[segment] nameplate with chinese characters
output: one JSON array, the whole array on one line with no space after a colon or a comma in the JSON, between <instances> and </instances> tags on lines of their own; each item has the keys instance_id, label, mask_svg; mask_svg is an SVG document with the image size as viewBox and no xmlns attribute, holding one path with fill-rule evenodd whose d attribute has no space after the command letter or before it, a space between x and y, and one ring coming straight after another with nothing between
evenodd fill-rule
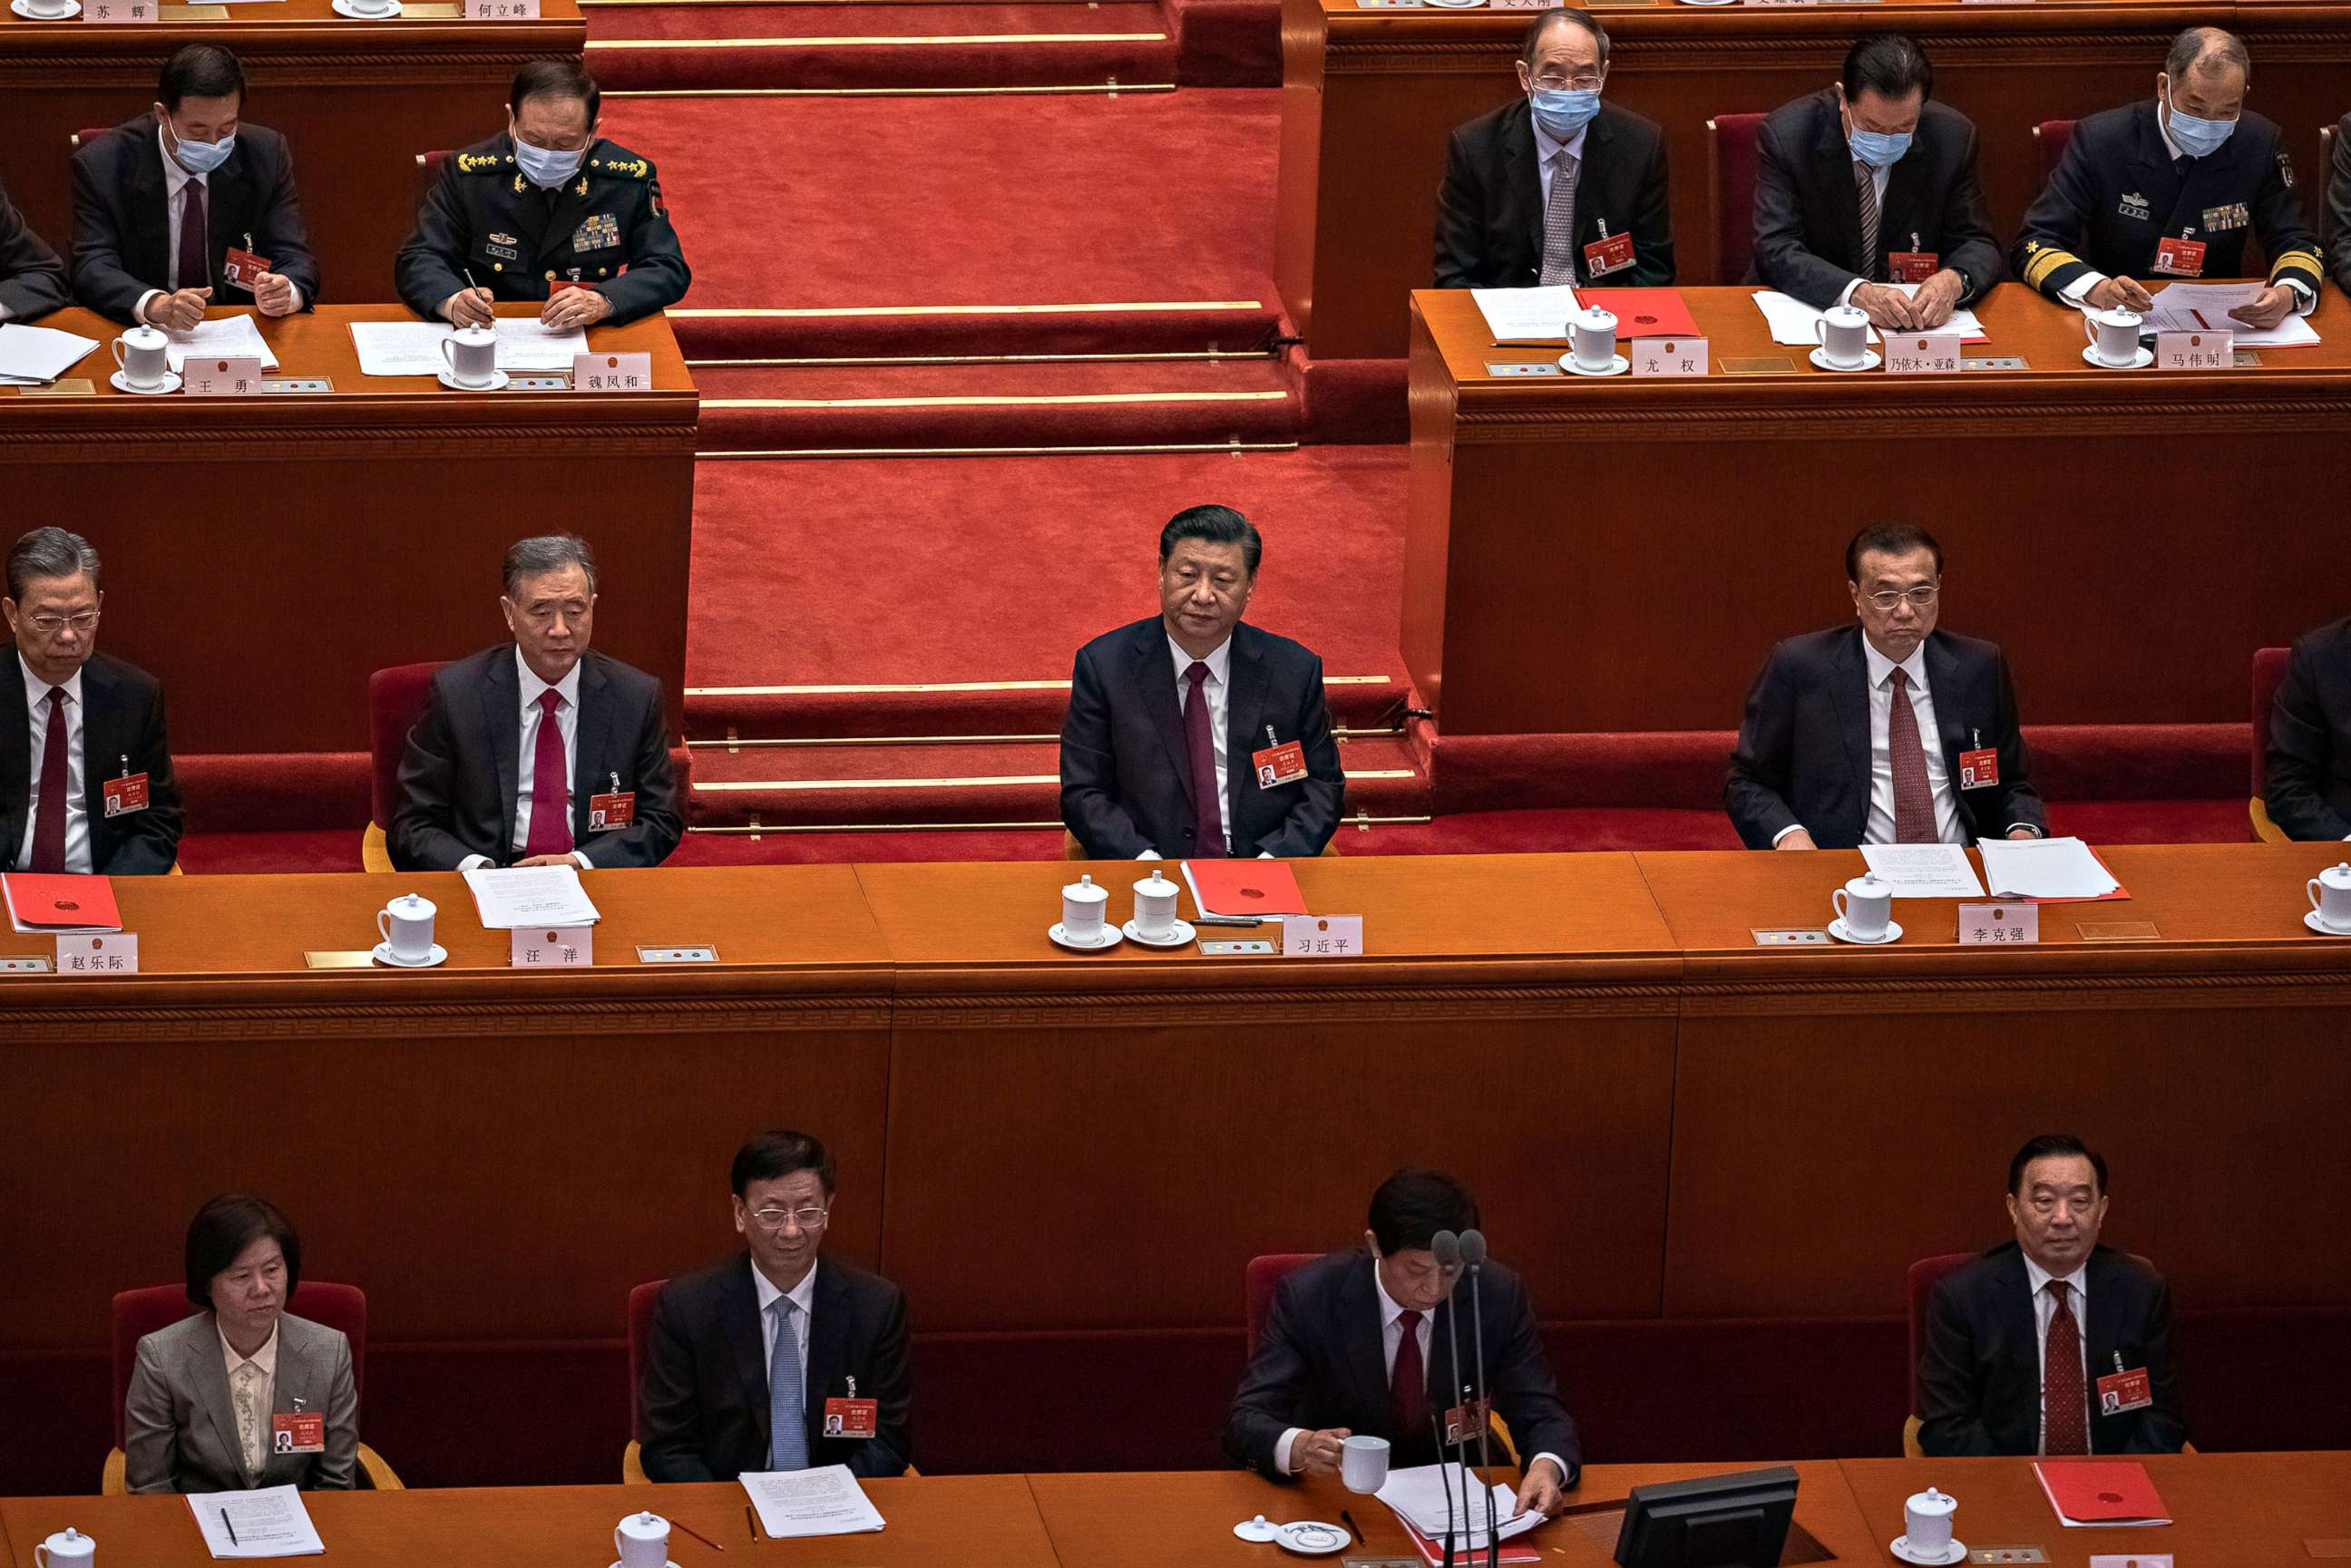
<instances>
[{"instance_id":1,"label":"nameplate with chinese characters","mask_svg":"<svg viewBox=\"0 0 2351 1568\"><path fill-rule=\"evenodd\" d=\"M2154 366L2160 370L2181 371L2212 371L2236 368L2232 331L2194 330L2160 332L2157 333Z\"/></svg>"},{"instance_id":2,"label":"nameplate with chinese characters","mask_svg":"<svg viewBox=\"0 0 2351 1568\"><path fill-rule=\"evenodd\" d=\"M1709 343L1704 337L1655 337L1633 339L1630 343L1631 373L1635 377L1704 377L1709 373Z\"/></svg>"},{"instance_id":3,"label":"nameplate with chinese characters","mask_svg":"<svg viewBox=\"0 0 2351 1568\"><path fill-rule=\"evenodd\" d=\"M85 976L108 975L133 975L139 973L138 936L128 933L112 933L102 935L61 935L57 936L57 972L62 975Z\"/></svg>"},{"instance_id":4,"label":"nameplate with chinese characters","mask_svg":"<svg viewBox=\"0 0 2351 1568\"><path fill-rule=\"evenodd\" d=\"M511 967L518 968L562 968L591 967L593 926L584 925L552 928L542 926L517 928L511 931Z\"/></svg>"},{"instance_id":5,"label":"nameplate with chinese characters","mask_svg":"<svg viewBox=\"0 0 2351 1568\"><path fill-rule=\"evenodd\" d=\"M1954 374L1961 371L1963 360L1961 335L1956 333L1884 334L1886 372L1889 374Z\"/></svg>"},{"instance_id":6,"label":"nameplate with chinese characters","mask_svg":"<svg viewBox=\"0 0 2351 1568\"><path fill-rule=\"evenodd\" d=\"M1282 917L1282 953L1285 957L1319 958L1360 956L1364 953L1362 915L1286 915Z\"/></svg>"},{"instance_id":7,"label":"nameplate with chinese characters","mask_svg":"<svg viewBox=\"0 0 2351 1568\"><path fill-rule=\"evenodd\" d=\"M261 361L252 357L200 360L191 355L183 368L183 391L188 396L258 396L266 388Z\"/></svg>"},{"instance_id":8,"label":"nameplate with chinese characters","mask_svg":"<svg viewBox=\"0 0 2351 1568\"><path fill-rule=\"evenodd\" d=\"M472 21L539 20L541 16L540 0L463 0L463 19Z\"/></svg>"},{"instance_id":9,"label":"nameplate with chinese characters","mask_svg":"<svg viewBox=\"0 0 2351 1568\"><path fill-rule=\"evenodd\" d=\"M590 353L574 355L571 374L571 386L575 392L651 392L653 386L649 352L641 351L630 353Z\"/></svg>"},{"instance_id":10,"label":"nameplate with chinese characters","mask_svg":"<svg viewBox=\"0 0 2351 1568\"><path fill-rule=\"evenodd\" d=\"M162 5L155 0L87 0L83 13L86 22L103 25L139 25L158 23L161 19Z\"/></svg>"},{"instance_id":11,"label":"nameplate with chinese characters","mask_svg":"<svg viewBox=\"0 0 2351 1568\"><path fill-rule=\"evenodd\" d=\"M2039 905L2031 904L1961 902L1958 906L1958 939L1959 946L2012 946L2037 945L2039 938Z\"/></svg>"}]
</instances>

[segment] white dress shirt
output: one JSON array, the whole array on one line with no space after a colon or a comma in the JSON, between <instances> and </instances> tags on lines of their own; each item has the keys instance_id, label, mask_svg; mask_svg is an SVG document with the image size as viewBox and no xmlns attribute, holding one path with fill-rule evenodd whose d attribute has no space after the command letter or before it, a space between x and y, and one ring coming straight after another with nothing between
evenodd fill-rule
<instances>
[{"instance_id":1,"label":"white dress shirt","mask_svg":"<svg viewBox=\"0 0 2351 1568\"><path fill-rule=\"evenodd\" d=\"M1862 640L1868 674L1870 696L1871 795L1863 842L1869 844L1895 843L1894 779L1890 751L1890 725L1893 697L1891 676L1896 667L1865 636ZM1916 717L1928 785L1933 794L1937 836L1942 843L1966 843L1957 797L1949 776L1926 672L1923 640L1899 666L1907 677L1909 699Z\"/></svg>"},{"instance_id":2,"label":"white dress shirt","mask_svg":"<svg viewBox=\"0 0 2351 1568\"><path fill-rule=\"evenodd\" d=\"M167 216L166 263L167 290L150 289L141 296L134 308L134 319L144 323L148 303L162 293L209 287L209 277L187 281L179 278L179 246L186 204L185 191L191 184L204 192L208 228L212 204L208 175L190 173L172 155L159 123L156 132L167 183L166 201ZM298 285L293 288L295 309L300 308L301 298ZM210 304L224 304L228 302L215 298Z\"/></svg>"},{"instance_id":3,"label":"white dress shirt","mask_svg":"<svg viewBox=\"0 0 2351 1568\"><path fill-rule=\"evenodd\" d=\"M1562 152L1582 162L1589 123L1580 129L1563 143L1551 137L1537 119L1532 123L1538 152L1538 165L1546 221L1548 217L1552 182L1558 155Z\"/></svg>"},{"instance_id":4,"label":"white dress shirt","mask_svg":"<svg viewBox=\"0 0 2351 1568\"><path fill-rule=\"evenodd\" d=\"M2025 1264L2034 1301L2036 1361L2042 1375L2042 1386L2045 1387L2047 1335L2055 1303L2046 1289L2050 1281L2062 1277L2053 1276L2027 1255ZM2085 1342L2086 1320L2085 1264L2062 1278L2067 1289L2067 1302L2075 1321L2078 1353L2083 1358L2085 1386L2088 1381ZM2036 1428L2036 1453L2045 1453L2046 1406L2043 1406Z\"/></svg>"},{"instance_id":5,"label":"white dress shirt","mask_svg":"<svg viewBox=\"0 0 2351 1568\"><path fill-rule=\"evenodd\" d=\"M534 798L536 750L539 726L544 716L540 703L541 695L552 689L560 696L556 716L562 742L566 769L567 800L576 798L576 751L580 665L576 662L561 681L551 685L531 671L517 646L515 652L518 685L520 732L515 824L510 847L518 855L528 848ZM491 857L477 854L465 857L458 866L460 872L492 865ZM593 862L575 848L571 856L581 869L593 869Z\"/></svg>"},{"instance_id":6,"label":"white dress shirt","mask_svg":"<svg viewBox=\"0 0 2351 1568\"><path fill-rule=\"evenodd\" d=\"M62 686L67 695L65 712L68 752L67 767L65 871L87 874L94 871L85 785L84 710L81 673L78 668ZM40 803L39 789L45 757L50 685L31 672L17 654L31 722L27 810L15 870L29 872Z\"/></svg>"},{"instance_id":7,"label":"white dress shirt","mask_svg":"<svg viewBox=\"0 0 2351 1568\"><path fill-rule=\"evenodd\" d=\"M218 1331L231 1396L232 1416L235 1423L245 1465L249 1473L259 1473L269 1457L269 1425L274 1405L274 1376L279 1340L277 1325L274 1323L266 1342L249 1358L239 1354L227 1341L225 1331Z\"/></svg>"},{"instance_id":8,"label":"white dress shirt","mask_svg":"<svg viewBox=\"0 0 2351 1568\"><path fill-rule=\"evenodd\" d=\"M1853 162L1855 170L1865 170L1871 181L1874 201L1883 220L1886 193L1890 180L1891 165L1881 166L1866 164L1855 158ZM1839 295L1837 304L1841 306L1849 304L1853 295L1864 283L1869 281L1865 277L1856 276Z\"/></svg>"},{"instance_id":9,"label":"white dress shirt","mask_svg":"<svg viewBox=\"0 0 2351 1568\"><path fill-rule=\"evenodd\" d=\"M776 1328L773 1304L780 1298L789 1297L796 1310L791 1316L797 1358L805 1382L811 1319L814 1279L821 1260L812 1264L798 1284L789 1291L780 1291L753 1262L752 1271L758 1300L766 1365L772 1366L776 1344Z\"/></svg>"}]
</instances>

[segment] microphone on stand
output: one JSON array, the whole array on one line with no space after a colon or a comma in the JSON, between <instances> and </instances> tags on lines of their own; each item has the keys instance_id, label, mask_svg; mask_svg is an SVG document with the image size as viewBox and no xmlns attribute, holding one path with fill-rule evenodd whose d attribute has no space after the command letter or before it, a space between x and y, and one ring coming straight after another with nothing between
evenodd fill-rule
<instances>
[{"instance_id":1,"label":"microphone on stand","mask_svg":"<svg viewBox=\"0 0 2351 1568\"><path fill-rule=\"evenodd\" d=\"M1480 1468L1490 1464L1488 1444L1490 1423L1482 1341L1481 1271L1488 1256L1487 1242L1480 1230L1472 1228L1458 1236L1458 1244L1469 1281L1473 1322L1473 1352L1477 1384L1478 1437ZM1499 1538L1492 1487L1486 1483L1481 1468L1481 1489L1485 1493L1489 1538L1488 1557L1489 1568L1499 1568Z\"/></svg>"},{"instance_id":2,"label":"microphone on stand","mask_svg":"<svg viewBox=\"0 0 2351 1568\"><path fill-rule=\"evenodd\" d=\"M1444 1568L1452 1568L1457 1538L1452 1523L1453 1477L1447 1477L1443 1415L1432 1410L1437 1437L1440 1477L1445 1485L1449 1514ZM1431 1239L1431 1251L1441 1271L1448 1273L1460 1268L1463 1253L1459 1239L1450 1228L1437 1231ZM1468 1455L1462 1435L1457 1431L1453 1438L1462 1499L1460 1532L1465 1549L1468 1533L1474 1528L1468 1489ZM1453 1313L1447 1313L1450 1389L1467 1390L1460 1378L1458 1338Z\"/></svg>"}]
</instances>

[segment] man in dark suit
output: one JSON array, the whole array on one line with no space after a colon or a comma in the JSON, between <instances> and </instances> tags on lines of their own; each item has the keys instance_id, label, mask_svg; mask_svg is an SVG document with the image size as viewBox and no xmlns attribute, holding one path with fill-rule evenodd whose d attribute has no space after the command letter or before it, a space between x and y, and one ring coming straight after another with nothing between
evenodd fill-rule
<instances>
[{"instance_id":1,"label":"man in dark suit","mask_svg":"<svg viewBox=\"0 0 2351 1568\"><path fill-rule=\"evenodd\" d=\"M1489 1261L1465 1285L1459 1265L1440 1266L1433 1249L1440 1232L1456 1236L1479 1226L1478 1206L1465 1188L1440 1171L1409 1168L1394 1173L1372 1196L1364 1249L1332 1254L1290 1272L1277 1286L1259 1343L1232 1403L1223 1443L1236 1462L1278 1479L1334 1470L1347 1436L1364 1435L1387 1438L1395 1468L1437 1463L1439 1456L1433 1423L1455 1406L1452 1354L1475 1355L1475 1337L1462 1318L1472 1289L1484 1322L1484 1385L1517 1450L1527 1458L1516 1508L1549 1514L1579 1477L1581 1456L1576 1427L1560 1397L1526 1290L1516 1273ZM1476 1382L1465 1365L1461 1382Z\"/></svg>"},{"instance_id":2,"label":"man in dark suit","mask_svg":"<svg viewBox=\"0 0 2351 1568\"><path fill-rule=\"evenodd\" d=\"M803 1134L778 1131L754 1136L736 1155L732 1171L734 1221L747 1250L666 1282L659 1294L641 1377L638 1433L643 1468L653 1481L728 1481L747 1471L796 1470L843 1463L860 1477L891 1477L913 1463L907 1317L903 1291L881 1278L818 1254L835 1191L836 1166L820 1142Z\"/></svg>"},{"instance_id":3,"label":"man in dark suit","mask_svg":"<svg viewBox=\"0 0 2351 1568\"><path fill-rule=\"evenodd\" d=\"M2351 839L2351 618L2311 631L2294 642L2286 675L2278 689L2271 716L2265 766L2267 810L2273 823L2297 841Z\"/></svg>"},{"instance_id":4,"label":"man in dark suit","mask_svg":"<svg viewBox=\"0 0 2351 1568\"><path fill-rule=\"evenodd\" d=\"M172 767L162 687L151 674L94 651L101 601L99 557L83 537L46 526L23 535L7 554L5 612L19 666L16 679L0 679L0 870L118 875L166 873L175 862L183 814Z\"/></svg>"},{"instance_id":5,"label":"man in dark suit","mask_svg":"<svg viewBox=\"0 0 2351 1568\"><path fill-rule=\"evenodd\" d=\"M2331 214L2326 260L2330 275L2346 292L2351 292L2351 113L2346 113L2338 122L2334 136L2326 198Z\"/></svg>"},{"instance_id":6,"label":"man in dark suit","mask_svg":"<svg viewBox=\"0 0 2351 1568\"><path fill-rule=\"evenodd\" d=\"M1809 849L1906 842L1970 843L1983 836L2037 837L2045 832L2045 813L2032 784L2006 663L1998 646L1937 630L1943 551L1930 534L1906 524L1863 528L1847 546L1844 563L1858 624L1787 639L1773 649L1750 689L1725 791L1729 811L1748 848Z\"/></svg>"},{"instance_id":7,"label":"man in dark suit","mask_svg":"<svg viewBox=\"0 0 2351 1568\"><path fill-rule=\"evenodd\" d=\"M4 190L0 188L0 323L29 320L63 306L67 298L65 267L56 252L26 224Z\"/></svg>"},{"instance_id":8,"label":"man in dark suit","mask_svg":"<svg viewBox=\"0 0 2351 1568\"><path fill-rule=\"evenodd\" d=\"M1563 7L1543 12L1529 29L1517 67L1524 97L1457 129L1451 137L1437 219L1435 283L1438 287L1513 287L1562 284L1637 287L1669 286L1675 278L1666 149L1661 129L1650 120L1601 99L1610 55L1607 32L1592 12Z\"/></svg>"},{"instance_id":9,"label":"man in dark suit","mask_svg":"<svg viewBox=\"0 0 2351 1568\"><path fill-rule=\"evenodd\" d=\"M1920 1446L1928 1455L2068 1455L2178 1452L2186 1439L2170 1348L2171 1302L2168 1283L2143 1261L2098 1244L2107 1208L2107 1170L2104 1158L2070 1134L2049 1134L2030 1140L2010 1164L2007 1207L2017 1236L1942 1279L1929 1304L1920 1347Z\"/></svg>"},{"instance_id":10,"label":"man in dark suit","mask_svg":"<svg viewBox=\"0 0 2351 1568\"><path fill-rule=\"evenodd\" d=\"M74 156L73 293L78 301L113 319L184 330L202 321L207 304L253 304L263 316L284 316L309 308L319 295L319 269L308 244L287 142L275 131L242 121L246 79L235 55L219 46L193 44L182 47L164 63L152 110L89 142Z\"/></svg>"},{"instance_id":11,"label":"man in dark suit","mask_svg":"<svg viewBox=\"0 0 2351 1568\"><path fill-rule=\"evenodd\" d=\"M1164 528L1159 547L1162 613L1095 638L1078 652L1060 747L1063 822L1090 858L1311 857L1321 853L1337 828L1343 802L1343 779L1325 704L1322 662L1301 644L1240 622L1254 587L1262 549L1259 530L1236 510L1206 505L1179 513Z\"/></svg>"},{"instance_id":12,"label":"man in dark suit","mask_svg":"<svg viewBox=\"0 0 2351 1568\"><path fill-rule=\"evenodd\" d=\"M1863 37L1847 53L1839 84L1786 104L1765 119L1759 136L1754 215L1754 268L1759 280L1818 309L1848 303L1864 310L1879 329L1924 329L1938 327L1988 291L2001 277L2001 255L1980 184L1976 128L1958 111L1930 101L1933 72L1923 49L1905 36L1885 34ZM1917 284L1915 297L1895 285Z\"/></svg>"},{"instance_id":13,"label":"man in dark suit","mask_svg":"<svg viewBox=\"0 0 2351 1568\"><path fill-rule=\"evenodd\" d=\"M2250 56L2239 39L2218 28L2193 27L2177 37L2158 76L2156 98L2091 115L2076 123L2049 183L2026 214L2014 259L2022 282L2060 303L2146 311L2153 298L2139 277L2233 278L2242 272L2246 236L2255 233L2272 263L2264 293L2229 313L2239 322L2262 329L2315 308L2323 271L2317 243L2305 216L2283 135L2275 123L2244 109L2250 77Z\"/></svg>"},{"instance_id":14,"label":"man in dark suit","mask_svg":"<svg viewBox=\"0 0 2351 1568\"><path fill-rule=\"evenodd\" d=\"M455 662L435 674L423 712L408 737L386 849L397 870L468 870L487 865L574 864L585 868L658 865L676 847L681 832L659 680L591 650L597 568L587 543L568 534L521 539L505 556L501 607L514 640Z\"/></svg>"}]
</instances>

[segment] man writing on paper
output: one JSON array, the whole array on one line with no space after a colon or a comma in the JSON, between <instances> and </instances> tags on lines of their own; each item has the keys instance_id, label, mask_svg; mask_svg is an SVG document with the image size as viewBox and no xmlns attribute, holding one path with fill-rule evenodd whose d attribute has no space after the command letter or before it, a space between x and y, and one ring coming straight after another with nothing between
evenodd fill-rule
<instances>
[{"instance_id":1,"label":"man writing on paper","mask_svg":"<svg viewBox=\"0 0 2351 1568\"><path fill-rule=\"evenodd\" d=\"M2273 823L2294 840L2338 840L2351 838L2351 618L2311 631L2294 642L2286 675L2279 686L2270 716L2265 766L2265 806Z\"/></svg>"},{"instance_id":2,"label":"man writing on paper","mask_svg":"<svg viewBox=\"0 0 2351 1568\"><path fill-rule=\"evenodd\" d=\"M1755 275L1761 282L1817 309L1851 303L1881 329L1933 329L1984 294L2001 277L2001 259L1978 175L1978 133L1964 115L1930 100L1934 72L1922 48L1907 36L1882 34L1863 37L1849 49L1838 84L1786 104L1766 118L1758 135L1753 247ZM1917 284L1915 297L1892 285Z\"/></svg>"},{"instance_id":3,"label":"man writing on paper","mask_svg":"<svg viewBox=\"0 0 2351 1568\"><path fill-rule=\"evenodd\" d=\"M112 319L185 330L203 321L207 305L253 304L263 316L280 317L308 309L319 295L319 267L310 250L285 137L242 120L246 83L237 57L221 46L191 43L172 53L162 68L152 110L81 147L74 157L73 294L78 302Z\"/></svg>"},{"instance_id":4,"label":"man writing on paper","mask_svg":"<svg viewBox=\"0 0 2351 1568\"><path fill-rule=\"evenodd\" d=\"M1609 38L1600 20L1584 9L1562 8L1543 11L1529 29L1517 64L1524 96L1454 131L1437 213L1435 283L1437 287L1514 287L1573 284L1631 287L1670 286L1675 277L1665 141L1659 126L1601 98L1608 69Z\"/></svg>"},{"instance_id":5,"label":"man writing on paper","mask_svg":"<svg viewBox=\"0 0 2351 1568\"><path fill-rule=\"evenodd\" d=\"M2178 1452L2186 1441L2170 1347L2171 1301L2168 1282L2144 1261L2098 1243L2108 1206L2106 1163L2071 1134L2046 1134L2026 1142L2010 1163L2006 1205L2016 1239L1981 1255L1939 1281L1928 1306L1919 1352L1919 1446L1927 1455L2071 1455Z\"/></svg>"},{"instance_id":6,"label":"man writing on paper","mask_svg":"<svg viewBox=\"0 0 2351 1568\"><path fill-rule=\"evenodd\" d=\"M1329 724L1321 659L1301 644L1241 622L1255 586L1263 547L1257 528L1231 507L1209 505L1181 511L1164 527L1159 544L1161 614L1098 637L1078 651L1061 744L1061 807L1065 826L1089 859L1319 856L1338 827L1343 802L1343 778Z\"/></svg>"},{"instance_id":7,"label":"man writing on paper","mask_svg":"<svg viewBox=\"0 0 2351 1568\"><path fill-rule=\"evenodd\" d=\"M539 320L567 332L602 321L625 322L674 304L685 294L691 277L649 160L599 135L601 94L594 81L571 61L540 60L520 68L510 90L507 129L448 157L418 211L415 230L397 256L396 281L401 297L415 312L462 327L490 325L496 300L543 302Z\"/></svg>"},{"instance_id":8,"label":"man writing on paper","mask_svg":"<svg viewBox=\"0 0 2351 1568\"><path fill-rule=\"evenodd\" d=\"M1406 1167L1395 1173L1372 1195L1364 1249L1332 1254L1296 1269L1276 1286L1265 1324L1230 1409L1223 1443L1236 1462L1277 1479L1336 1470L1346 1437L1362 1434L1388 1439L1396 1469L1440 1462L1432 1416L1441 1422L1457 1403L1452 1356L1458 1340L1463 1383L1476 1384L1469 1291L1459 1266L1440 1267L1431 1249L1437 1233L1477 1228L1479 1212L1470 1193L1441 1171ZM1515 1510L1552 1514L1580 1475L1580 1441L1544 1354L1528 1292L1515 1272L1489 1261L1476 1285L1485 1339L1484 1385L1517 1450L1528 1458Z\"/></svg>"},{"instance_id":9,"label":"man writing on paper","mask_svg":"<svg viewBox=\"0 0 2351 1568\"><path fill-rule=\"evenodd\" d=\"M162 686L143 670L94 652L102 599L99 554L81 536L47 526L23 535L7 553L5 613L19 664L14 679L0 675L0 869L47 873L164 874L174 865L182 824L181 801L172 773Z\"/></svg>"},{"instance_id":10,"label":"man writing on paper","mask_svg":"<svg viewBox=\"0 0 2351 1568\"><path fill-rule=\"evenodd\" d=\"M56 252L28 226L4 190L0 188L0 322L26 321L61 307L67 300L67 279L64 266Z\"/></svg>"},{"instance_id":11,"label":"man writing on paper","mask_svg":"<svg viewBox=\"0 0 2351 1568\"><path fill-rule=\"evenodd\" d=\"M804 1134L778 1130L753 1137L736 1154L731 1173L734 1221L747 1250L665 1282L658 1297L640 1385L638 1434L643 1469L653 1481L726 1481L747 1472L796 1470L841 1464L862 1478L904 1473L913 1460L907 1314L898 1286L820 1253L835 1193L836 1169L822 1143Z\"/></svg>"},{"instance_id":12,"label":"man writing on paper","mask_svg":"<svg viewBox=\"0 0 2351 1568\"><path fill-rule=\"evenodd\" d=\"M2026 214L2014 257L2019 277L2053 300L2095 308L2148 309L2153 297L2142 279L2233 278L2242 271L2247 235L2255 234L2272 264L2263 293L2229 313L2237 322L2262 330L2315 308L2322 272L2316 240L2307 224L2284 141L2277 124L2245 109L2250 82L2250 56L2237 37L2216 27L2194 27L2178 36L2157 78L2155 99L2098 112L2078 121L2046 186Z\"/></svg>"},{"instance_id":13,"label":"man writing on paper","mask_svg":"<svg viewBox=\"0 0 2351 1568\"><path fill-rule=\"evenodd\" d=\"M1937 630L1943 558L1940 545L1922 528L1896 523L1863 528L1845 549L1845 570L1857 623L1787 639L1772 650L1750 689L1726 787L1727 808L1747 847L1789 850L1917 842L1970 843L1981 836L2037 837L2045 832L2045 813L2033 787L2005 658L1996 645Z\"/></svg>"},{"instance_id":14,"label":"man writing on paper","mask_svg":"<svg viewBox=\"0 0 2351 1568\"><path fill-rule=\"evenodd\" d=\"M506 552L501 606L513 640L446 665L434 675L423 712L408 737L386 849L396 870L469 870L489 865L575 864L581 868L658 865L675 848L682 832L667 744L662 689L657 678L590 650L598 572L586 541L564 533L522 539Z\"/></svg>"}]
</instances>

